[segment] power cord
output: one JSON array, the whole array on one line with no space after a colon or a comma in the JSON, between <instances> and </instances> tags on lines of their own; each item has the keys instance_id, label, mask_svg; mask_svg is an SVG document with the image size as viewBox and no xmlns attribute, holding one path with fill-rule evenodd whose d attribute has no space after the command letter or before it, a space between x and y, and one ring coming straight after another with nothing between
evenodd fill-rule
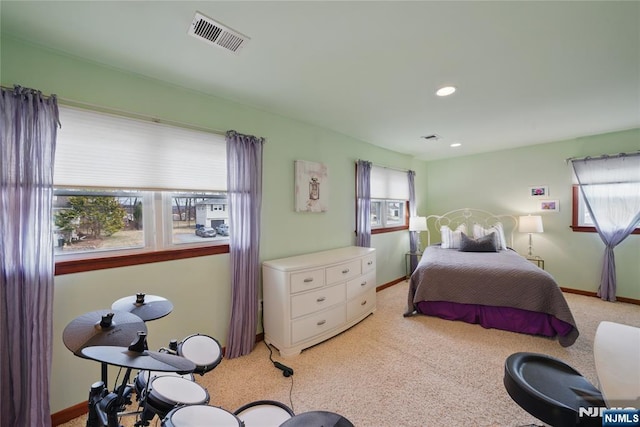
<instances>
[{"instance_id":1,"label":"power cord","mask_svg":"<svg viewBox=\"0 0 640 427\"><path fill-rule=\"evenodd\" d=\"M283 372L283 376L288 377L292 376L294 373L293 369L277 361L274 361L272 355L273 353L270 345L265 342L267 341L263 341L269 350L270 354L269 353L269 358L275 367L279 369Z\"/></svg>"},{"instance_id":2,"label":"power cord","mask_svg":"<svg viewBox=\"0 0 640 427\"><path fill-rule=\"evenodd\" d=\"M292 397L293 385L293 376L294 372L293 369L276 361L274 361L273 356L273 351L271 347L267 342L263 340L264 344L268 348L269 352L269 359L275 367L279 369L283 372L283 376L291 379L289 394L290 409L295 413L294 408ZM261 301L260 314L260 318L261 324L264 331L264 303L265 302Z\"/></svg>"},{"instance_id":3,"label":"power cord","mask_svg":"<svg viewBox=\"0 0 640 427\"><path fill-rule=\"evenodd\" d=\"M273 351L270 345L265 341L263 341L265 345L269 351L269 359L275 367L283 371L283 376L291 379L289 394L289 401L291 410L295 413L292 397L293 385L293 369L276 361L274 361L273 356Z\"/></svg>"}]
</instances>

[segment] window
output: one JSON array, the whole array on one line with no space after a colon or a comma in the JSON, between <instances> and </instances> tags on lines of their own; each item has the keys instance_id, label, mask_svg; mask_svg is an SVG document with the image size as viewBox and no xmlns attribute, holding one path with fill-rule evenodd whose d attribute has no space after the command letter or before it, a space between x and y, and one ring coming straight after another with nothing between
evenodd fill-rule
<instances>
[{"instance_id":1,"label":"window","mask_svg":"<svg viewBox=\"0 0 640 427\"><path fill-rule=\"evenodd\" d=\"M373 165L371 171L371 222L372 234L389 231L394 231L408 228L408 209L409 189L407 173L405 172Z\"/></svg>"},{"instance_id":2,"label":"window","mask_svg":"<svg viewBox=\"0 0 640 427\"><path fill-rule=\"evenodd\" d=\"M594 222L589 213L578 185L574 185L572 190L573 200L572 226L572 230L578 232L597 232ZM626 188L626 184L622 183L613 183L611 184L600 184L608 186L607 192L612 189L617 193L620 200L624 200L625 197L629 197L633 194L630 190ZM640 225L639 223L633 233L634 234L640 234Z\"/></svg>"},{"instance_id":3,"label":"window","mask_svg":"<svg viewBox=\"0 0 640 427\"><path fill-rule=\"evenodd\" d=\"M189 257L188 251L193 251L194 256L212 253L228 252L228 238L229 234L226 186L226 143L223 136L214 133L67 107L60 107L60 118L62 126L58 133L54 173L54 242L57 265L68 260L90 259L172 251L171 259ZM202 247L225 246L214 251L202 251ZM132 258L124 261L124 266L138 263ZM177 256L175 251L186 251Z\"/></svg>"},{"instance_id":4,"label":"window","mask_svg":"<svg viewBox=\"0 0 640 427\"><path fill-rule=\"evenodd\" d=\"M371 200L371 205L370 209L371 213L371 225L372 229L374 228L378 228L382 227L383 223L382 218L383 206L384 200Z\"/></svg>"},{"instance_id":5,"label":"window","mask_svg":"<svg viewBox=\"0 0 640 427\"><path fill-rule=\"evenodd\" d=\"M406 225L406 201L398 200L389 200L371 199L371 225L372 229L379 228L386 228L402 226Z\"/></svg>"},{"instance_id":6,"label":"window","mask_svg":"<svg viewBox=\"0 0 640 427\"><path fill-rule=\"evenodd\" d=\"M573 185L573 213L572 228L576 231L589 231L596 232L594 223L589 213L578 185ZM576 230L576 228L585 228L591 228L591 230Z\"/></svg>"},{"instance_id":7,"label":"window","mask_svg":"<svg viewBox=\"0 0 640 427\"><path fill-rule=\"evenodd\" d=\"M171 195L171 228L167 234L172 236L171 244L198 243L205 241L222 241L227 242L229 234L227 204L227 193L199 193L189 194L181 193Z\"/></svg>"},{"instance_id":8,"label":"window","mask_svg":"<svg viewBox=\"0 0 640 427\"><path fill-rule=\"evenodd\" d=\"M82 254L99 251L145 248L144 223L144 213L148 210L144 208L143 202L147 197L144 192L121 190L123 191L105 190L98 191L55 188L54 192L53 213L55 255Z\"/></svg>"}]
</instances>

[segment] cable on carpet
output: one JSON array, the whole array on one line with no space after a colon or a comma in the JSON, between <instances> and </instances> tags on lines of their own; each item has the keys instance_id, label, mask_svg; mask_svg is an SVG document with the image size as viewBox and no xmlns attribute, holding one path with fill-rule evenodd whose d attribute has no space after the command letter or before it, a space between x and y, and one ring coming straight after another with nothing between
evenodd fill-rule
<instances>
[{"instance_id":1,"label":"cable on carpet","mask_svg":"<svg viewBox=\"0 0 640 427\"><path fill-rule=\"evenodd\" d=\"M291 379L291 381L289 393L289 397L290 409L295 413L292 397L293 383L293 370L291 370L291 374L290 375L286 375L284 370L283 369L283 374ZM264 343L267 347L269 351L269 360L277 367L278 362L274 361L273 356L273 351L270 345L265 341L263 341Z\"/></svg>"}]
</instances>

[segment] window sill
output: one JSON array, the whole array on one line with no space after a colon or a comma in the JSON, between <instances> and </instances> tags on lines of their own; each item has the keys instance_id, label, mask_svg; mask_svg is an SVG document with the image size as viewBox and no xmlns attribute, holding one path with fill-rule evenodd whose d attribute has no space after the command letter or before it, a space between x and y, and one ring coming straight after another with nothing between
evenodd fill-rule
<instances>
[{"instance_id":1,"label":"window sill","mask_svg":"<svg viewBox=\"0 0 640 427\"><path fill-rule=\"evenodd\" d=\"M209 246L185 249L176 249L159 251L147 252L135 254L109 256L61 261L56 262L55 267L55 276L60 275L105 269L136 265L205 256L229 253L229 244L221 245Z\"/></svg>"},{"instance_id":2,"label":"window sill","mask_svg":"<svg viewBox=\"0 0 640 427\"><path fill-rule=\"evenodd\" d=\"M408 230L408 225L404 225L400 226L383 228L372 229L371 232L372 235L398 231Z\"/></svg>"},{"instance_id":3,"label":"window sill","mask_svg":"<svg viewBox=\"0 0 640 427\"><path fill-rule=\"evenodd\" d=\"M582 232L597 233L597 231L595 227L583 226L573 226L573 225L569 227L575 232ZM636 228L631 234L640 234L640 228Z\"/></svg>"},{"instance_id":4,"label":"window sill","mask_svg":"<svg viewBox=\"0 0 640 427\"><path fill-rule=\"evenodd\" d=\"M569 227L575 232L592 232L594 233L598 231L594 228L596 227L582 226L573 226L573 225Z\"/></svg>"}]
</instances>

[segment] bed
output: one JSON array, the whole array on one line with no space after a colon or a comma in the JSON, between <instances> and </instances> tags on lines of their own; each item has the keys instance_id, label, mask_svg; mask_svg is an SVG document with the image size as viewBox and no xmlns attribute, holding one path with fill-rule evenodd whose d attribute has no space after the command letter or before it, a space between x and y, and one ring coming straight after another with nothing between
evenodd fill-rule
<instances>
[{"instance_id":1,"label":"bed","mask_svg":"<svg viewBox=\"0 0 640 427\"><path fill-rule=\"evenodd\" d=\"M496 215L482 210L465 208L449 212L443 215L432 215L428 217L428 245L410 278L406 316L421 314L451 320L458 320L481 325L486 328L492 328L521 333L557 338L560 345L567 347L574 343L579 334L575 321L562 292L552 276L513 250L513 232L517 226L517 218L507 215ZM437 244L431 244L431 230L436 230L441 242Z\"/></svg>"}]
</instances>

